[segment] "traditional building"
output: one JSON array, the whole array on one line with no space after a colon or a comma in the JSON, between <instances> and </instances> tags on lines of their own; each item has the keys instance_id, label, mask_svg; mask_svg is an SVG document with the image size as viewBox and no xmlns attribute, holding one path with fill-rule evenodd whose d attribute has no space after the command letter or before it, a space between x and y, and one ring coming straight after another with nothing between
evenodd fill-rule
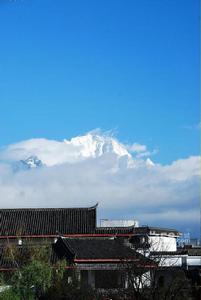
<instances>
[{"instance_id":1,"label":"traditional building","mask_svg":"<svg viewBox=\"0 0 201 300\"><path fill-rule=\"evenodd\" d=\"M14 240L30 238L33 239L48 239L52 240L60 235L66 236L85 235L90 235L95 233L96 227L96 206L91 207L87 208L44 208L8 209L0 209L0 238L2 242L7 239L14 239Z\"/></svg>"},{"instance_id":2,"label":"traditional building","mask_svg":"<svg viewBox=\"0 0 201 300\"><path fill-rule=\"evenodd\" d=\"M151 266L152 262L136 251L131 246L129 239L135 235L135 226L119 227L97 227L97 204L96 206L85 208L68 208L16 209L0 209L0 241L1 245L0 252L0 270L4 271L8 270L12 271L16 267L14 263L6 258L6 254L5 247L7 243L17 245L19 251L26 251L26 247L34 247L34 245L53 244L52 263L58 259L66 259L66 268L75 268L80 280L96 288L112 288L123 287L127 286L126 279L122 277L122 270L126 268L128 264L134 264L139 268L143 259L143 272L145 272L144 265ZM20 265L20 260L16 263Z\"/></svg>"},{"instance_id":3,"label":"traditional building","mask_svg":"<svg viewBox=\"0 0 201 300\"><path fill-rule=\"evenodd\" d=\"M53 245L52 262L54 263L55 259L66 259L66 268L72 267L76 267L80 280L96 288L126 287L127 283L126 278L122 279L122 270L130 264L142 272L146 272L152 268L156 268L155 258L160 254L171 267L173 261L176 267L182 268L187 265L194 265L194 267L201 267L201 253L178 251L176 241L180 234L177 230L172 229L144 226L139 227L137 221L130 225L129 221L121 224L130 226L113 226L118 225L116 222L110 223L106 222L107 226L97 226L97 205L92 207L82 208L48 208L4 209L0 209L0 271L13 270L16 268L13 262L8 260L5 255L5 244L15 244L22 252L26 248L28 244L32 246L36 245L48 244ZM147 259L152 256L153 260Z\"/></svg>"},{"instance_id":4,"label":"traditional building","mask_svg":"<svg viewBox=\"0 0 201 300\"><path fill-rule=\"evenodd\" d=\"M145 272L152 267L156 267L153 261L152 261L129 247L124 242L121 238L106 238L100 237L98 238L59 238L54 245L54 249L60 259L64 258L69 262L69 266L74 265L79 273L79 277L81 282L95 288L103 289L110 288L125 288L128 286L128 282L125 276L125 271L128 267L130 265L134 266L143 272ZM143 270L141 267L143 261Z\"/></svg>"}]
</instances>

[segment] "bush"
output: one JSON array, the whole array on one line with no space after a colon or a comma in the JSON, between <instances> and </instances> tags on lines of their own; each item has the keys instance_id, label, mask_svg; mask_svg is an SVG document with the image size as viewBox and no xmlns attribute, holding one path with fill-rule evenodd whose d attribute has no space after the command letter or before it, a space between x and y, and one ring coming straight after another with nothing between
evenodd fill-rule
<instances>
[{"instance_id":1,"label":"bush","mask_svg":"<svg viewBox=\"0 0 201 300\"><path fill-rule=\"evenodd\" d=\"M29 264L25 266L19 271L15 273L12 279L12 286L15 291L20 295L20 299L29 300L35 299L34 295L38 298L42 296L47 291L51 284L51 267L45 263L38 261L34 260Z\"/></svg>"},{"instance_id":2,"label":"bush","mask_svg":"<svg viewBox=\"0 0 201 300\"><path fill-rule=\"evenodd\" d=\"M80 286L78 280L77 282L74 278L73 282L68 284L65 275L62 280L57 281L47 292L45 296L40 299L43 300L92 300L99 299L98 296L94 290L88 286Z\"/></svg>"},{"instance_id":3,"label":"bush","mask_svg":"<svg viewBox=\"0 0 201 300\"><path fill-rule=\"evenodd\" d=\"M0 293L0 300L21 300L19 296L10 288L9 288L4 291Z\"/></svg>"}]
</instances>

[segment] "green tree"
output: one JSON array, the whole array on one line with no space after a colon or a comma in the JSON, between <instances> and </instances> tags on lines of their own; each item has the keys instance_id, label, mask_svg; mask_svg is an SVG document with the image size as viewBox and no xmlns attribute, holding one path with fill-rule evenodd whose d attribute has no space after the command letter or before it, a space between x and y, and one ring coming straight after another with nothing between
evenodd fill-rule
<instances>
[{"instance_id":1,"label":"green tree","mask_svg":"<svg viewBox=\"0 0 201 300\"><path fill-rule=\"evenodd\" d=\"M2 278L3 282L2 285L9 285L12 287L10 289L1 294L7 300L10 294L15 295L16 299L25 300L40 299L48 290L50 286L59 281L63 278L66 263L62 261L52 264L51 258L52 256L52 247L50 244L34 245L27 240L23 246L17 246L12 244L8 242L4 249L4 255L7 261L12 263L15 269L11 276ZM9 300L15 300L14 295Z\"/></svg>"},{"instance_id":2,"label":"green tree","mask_svg":"<svg viewBox=\"0 0 201 300\"><path fill-rule=\"evenodd\" d=\"M26 300L31 300L36 298L40 298L47 291L51 284L52 274L52 269L49 265L44 262L38 261L39 260L34 260L28 264L24 266L20 269L20 272L15 272L15 273L12 278L12 287L15 292L19 295L21 299Z\"/></svg>"},{"instance_id":3,"label":"green tree","mask_svg":"<svg viewBox=\"0 0 201 300\"><path fill-rule=\"evenodd\" d=\"M13 289L9 288L10 289L6 289L0 293L0 300L21 300L19 296L20 295L17 295L15 291Z\"/></svg>"}]
</instances>

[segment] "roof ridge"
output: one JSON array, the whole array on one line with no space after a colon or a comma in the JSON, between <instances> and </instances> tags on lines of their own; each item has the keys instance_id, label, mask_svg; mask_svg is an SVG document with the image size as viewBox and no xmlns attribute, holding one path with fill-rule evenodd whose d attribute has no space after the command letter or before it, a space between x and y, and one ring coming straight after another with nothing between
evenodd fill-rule
<instances>
[{"instance_id":1,"label":"roof ridge","mask_svg":"<svg viewBox=\"0 0 201 300\"><path fill-rule=\"evenodd\" d=\"M48 208L42 207L29 207L13 208L0 208L0 212L3 211L24 211L28 210L33 211L39 211L39 210L43 211L60 210L68 210L72 209L79 210L92 210L97 208L98 204L97 202L95 205L88 207L46 207Z\"/></svg>"}]
</instances>

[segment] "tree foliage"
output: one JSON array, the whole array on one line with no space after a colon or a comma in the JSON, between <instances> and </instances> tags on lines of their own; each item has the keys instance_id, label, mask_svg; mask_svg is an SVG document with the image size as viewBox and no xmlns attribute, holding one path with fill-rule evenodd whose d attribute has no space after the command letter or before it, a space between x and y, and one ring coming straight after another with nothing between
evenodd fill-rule
<instances>
[{"instance_id":1,"label":"tree foliage","mask_svg":"<svg viewBox=\"0 0 201 300\"><path fill-rule=\"evenodd\" d=\"M71 300L75 299L86 300L99 299L95 296L95 292L90 288L85 286L81 286L77 279L76 270L66 270L66 261L62 260L52 263L51 258L51 253L52 249L50 244L37 245L33 245L27 241L25 245L19 247L8 242L4 250L5 257L7 261L11 261L15 269L9 277L6 273L3 279L1 277L1 285L7 285L11 286L0 293L0 300L34 300L38 299L43 300ZM69 275L72 281L68 282Z\"/></svg>"},{"instance_id":2,"label":"tree foliage","mask_svg":"<svg viewBox=\"0 0 201 300\"><path fill-rule=\"evenodd\" d=\"M6 298L4 299L14 300L16 296L16 300L25 300L40 299L48 290L53 283L62 278L64 273L65 267L63 260L58 262L53 266L51 263L51 253L52 249L50 244L45 243L41 245L33 245L27 240L24 246L17 246L8 242L4 250L5 259L11 262L14 267L15 271L10 274L10 277L6 276L7 274L2 279L2 285L10 285L10 288L1 293L0 292L0 296L5 298L0 298L0 300Z\"/></svg>"},{"instance_id":3,"label":"tree foliage","mask_svg":"<svg viewBox=\"0 0 201 300\"><path fill-rule=\"evenodd\" d=\"M15 272L14 276L12 278L12 286L13 290L17 292L21 299L26 300L31 300L35 298L35 296L39 298L40 297L47 291L51 284L52 274L52 272L51 267L44 262L37 260L33 260L33 261L26 265L21 268L20 272Z\"/></svg>"},{"instance_id":4,"label":"tree foliage","mask_svg":"<svg viewBox=\"0 0 201 300\"><path fill-rule=\"evenodd\" d=\"M9 289L6 289L0 293L0 300L21 300L20 296L18 295L17 294L13 289L7 288Z\"/></svg>"}]
</instances>

